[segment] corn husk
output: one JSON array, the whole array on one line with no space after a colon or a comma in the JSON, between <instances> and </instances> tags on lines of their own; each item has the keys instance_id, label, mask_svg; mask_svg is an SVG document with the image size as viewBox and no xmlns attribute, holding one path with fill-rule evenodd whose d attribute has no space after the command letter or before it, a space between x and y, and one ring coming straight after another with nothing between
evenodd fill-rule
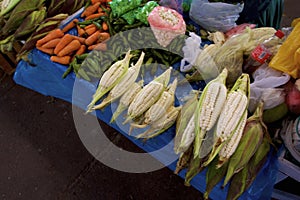
<instances>
[{"instance_id":1,"label":"corn husk","mask_svg":"<svg viewBox=\"0 0 300 200\"><path fill-rule=\"evenodd\" d=\"M5 0L1 2L1 7L0 18L4 16L13 10L21 0Z\"/></svg>"},{"instance_id":2,"label":"corn husk","mask_svg":"<svg viewBox=\"0 0 300 200\"><path fill-rule=\"evenodd\" d=\"M44 0L22 0L21 2L17 4L17 5L12 11L9 18L2 29L1 28L0 37L2 39L14 33L19 27L23 22L26 17L32 12L39 9L43 6L44 2Z\"/></svg>"},{"instance_id":3,"label":"corn husk","mask_svg":"<svg viewBox=\"0 0 300 200\"><path fill-rule=\"evenodd\" d=\"M20 26L16 31L14 34L15 39L20 40L25 39L27 38L29 34L31 34L44 19L46 15L46 7L42 7L41 9L34 11L28 15Z\"/></svg>"},{"instance_id":4,"label":"corn husk","mask_svg":"<svg viewBox=\"0 0 300 200\"><path fill-rule=\"evenodd\" d=\"M47 1L47 17L52 17L57 15L63 13L70 15L74 13L81 8L86 5L89 1L87 0L50 0L52 1Z\"/></svg>"},{"instance_id":5,"label":"corn husk","mask_svg":"<svg viewBox=\"0 0 300 200\"><path fill-rule=\"evenodd\" d=\"M233 176L232 180L230 184L226 199L229 200L234 200L239 198L243 193L245 191L249 188L255 179L257 175L263 166L267 159L268 154L270 150L270 141L266 134L262 142L255 153L251 158L249 162L243 169Z\"/></svg>"}]
</instances>

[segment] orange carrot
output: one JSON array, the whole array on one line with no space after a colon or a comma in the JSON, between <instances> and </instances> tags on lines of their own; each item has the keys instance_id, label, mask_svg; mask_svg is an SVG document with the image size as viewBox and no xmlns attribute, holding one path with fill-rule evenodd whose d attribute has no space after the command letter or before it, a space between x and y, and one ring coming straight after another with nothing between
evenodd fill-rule
<instances>
[{"instance_id":1,"label":"orange carrot","mask_svg":"<svg viewBox=\"0 0 300 200\"><path fill-rule=\"evenodd\" d=\"M102 42L110 38L110 34L106 32L101 32L99 35L97 42L98 43Z\"/></svg>"},{"instance_id":2,"label":"orange carrot","mask_svg":"<svg viewBox=\"0 0 300 200\"><path fill-rule=\"evenodd\" d=\"M98 9L99 5L100 7L100 2L96 2L95 4L92 4L85 8L85 9L81 15L81 17L86 17L90 15L95 13Z\"/></svg>"},{"instance_id":3,"label":"orange carrot","mask_svg":"<svg viewBox=\"0 0 300 200\"><path fill-rule=\"evenodd\" d=\"M98 30L98 28L94 26L94 27L87 29L85 31L87 35L91 35Z\"/></svg>"},{"instance_id":4,"label":"orange carrot","mask_svg":"<svg viewBox=\"0 0 300 200\"><path fill-rule=\"evenodd\" d=\"M77 19L75 19L73 20L65 26L62 30L62 32L66 33L68 31L74 27L75 27L76 23L80 21Z\"/></svg>"},{"instance_id":5,"label":"orange carrot","mask_svg":"<svg viewBox=\"0 0 300 200\"><path fill-rule=\"evenodd\" d=\"M103 51L107 50L107 44L105 43L97 43L99 44L95 44L88 47L88 50L99 50Z\"/></svg>"},{"instance_id":6,"label":"orange carrot","mask_svg":"<svg viewBox=\"0 0 300 200\"><path fill-rule=\"evenodd\" d=\"M78 24L77 26L77 31L79 36L83 36L85 33L84 29L82 29Z\"/></svg>"},{"instance_id":7,"label":"orange carrot","mask_svg":"<svg viewBox=\"0 0 300 200\"><path fill-rule=\"evenodd\" d=\"M101 2L101 0L91 0L91 2L93 5L98 2Z\"/></svg>"},{"instance_id":8,"label":"orange carrot","mask_svg":"<svg viewBox=\"0 0 300 200\"><path fill-rule=\"evenodd\" d=\"M84 53L86 49L86 46L85 45L81 45L79 49L76 51L75 55L80 55Z\"/></svg>"},{"instance_id":9,"label":"orange carrot","mask_svg":"<svg viewBox=\"0 0 300 200\"><path fill-rule=\"evenodd\" d=\"M74 40L74 39L73 35L67 34L65 34L61 39L59 43L57 45L54 50L54 54L56 54L56 55L67 45L72 41Z\"/></svg>"},{"instance_id":10,"label":"orange carrot","mask_svg":"<svg viewBox=\"0 0 300 200\"><path fill-rule=\"evenodd\" d=\"M85 44L85 38L77 36L73 36L74 38L74 39L78 40L81 44Z\"/></svg>"},{"instance_id":11,"label":"orange carrot","mask_svg":"<svg viewBox=\"0 0 300 200\"><path fill-rule=\"evenodd\" d=\"M92 14L86 17L85 20L95 19L96 18L106 15L106 13L105 12L101 12L101 13Z\"/></svg>"},{"instance_id":12,"label":"orange carrot","mask_svg":"<svg viewBox=\"0 0 300 200\"><path fill-rule=\"evenodd\" d=\"M54 48L45 48L41 46L37 46L36 48L41 51L47 54L52 55L54 54Z\"/></svg>"},{"instance_id":13,"label":"orange carrot","mask_svg":"<svg viewBox=\"0 0 300 200\"><path fill-rule=\"evenodd\" d=\"M51 61L56 62L61 64L66 65L70 64L71 60L71 56L61 56L63 57L57 56L51 56L50 59Z\"/></svg>"},{"instance_id":14,"label":"orange carrot","mask_svg":"<svg viewBox=\"0 0 300 200\"><path fill-rule=\"evenodd\" d=\"M42 45L43 48L55 48L59 42L60 42L61 38L58 38L51 40Z\"/></svg>"},{"instance_id":15,"label":"orange carrot","mask_svg":"<svg viewBox=\"0 0 300 200\"><path fill-rule=\"evenodd\" d=\"M64 33L60 30L62 29L55 29L51 31L46 35L46 36L41 39L37 41L36 46L41 46L47 42L54 39L63 37Z\"/></svg>"},{"instance_id":16,"label":"orange carrot","mask_svg":"<svg viewBox=\"0 0 300 200\"><path fill-rule=\"evenodd\" d=\"M85 40L85 44L88 46L89 46L95 43L98 39L100 35L100 31L97 31L91 35Z\"/></svg>"},{"instance_id":17,"label":"orange carrot","mask_svg":"<svg viewBox=\"0 0 300 200\"><path fill-rule=\"evenodd\" d=\"M106 22L103 21L102 24L102 28L105 32L106 31L108 30L108 26Z\"/></svg>"},{"instance_id":18,"label":"orange carrot","mask_svg":"<svg viewBox=\"0 0 300 200\"><path fill-rule=\"evenodd\" d=\"M90 24L86 26L85 25L84 30L90 29L88 28L96 27L95 24Z\"/></svg>"},{"instance_id":19,"label":"orange carrot","mask_svg":"<svg viewBox=\"0 0 300 200\"><path fill-rule=\"evenodd\" d=\"M81 47L81 43L77 40L74 40L72 41L68 44L60 51L59 52L57 55L61 57L64 56L68 55L75 51L76 51Z\"/></svg>"}]
</instances>

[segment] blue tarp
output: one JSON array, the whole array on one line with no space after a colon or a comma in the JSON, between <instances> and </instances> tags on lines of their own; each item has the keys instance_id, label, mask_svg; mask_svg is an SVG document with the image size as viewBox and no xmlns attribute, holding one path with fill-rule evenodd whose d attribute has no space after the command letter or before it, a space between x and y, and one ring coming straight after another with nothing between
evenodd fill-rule
<instances>
[{"instance_id":1,"label":"blue tarp","mask_svg":"<svg viewBox=\"0 0 300 200\"><path fill-rule=\"evenodd\" d=\"M49 56L43 53L38 50L34 49L29 56L31 64L22 60L19 62L14 75L14 81L18 84L38 92L44 95L59 98L71 103L83 109L83 113L96 89L98 82L89 82L82 79L76 79L74 72L70 74L64 79L62 79L62 75L68 67L50 61ZM126 131L128 127L123 127L119 124L110 124L109 121L112 114L110 109L106 109L102 112L98 112L97 117L104 122L115 129L142 149L147 152L151 152L165 146L169 143L163 153L156 154L152 154L156 159L165 164L169 158L168 157L173 151L173 144L172 140L174 137L175 129L172 127L161 135L150 140L145 143L141 140L138 140L133 137L128 135ZM252 185L239 199L270 199L277 176L277 158L274 156L270 156ZM191 185L201 192L205 192L205 176L206 170L204 170L191 181ZM219 200L226 199L226 195L228 188L228 186L223 189L220 189L221 183L219 183L211 193L210 198ZM176 167L176 161L167 166L170 170L174 171ZM184 170L179 173L180 177L184 178L186 171ZM76 90L73 94L74 83L76 86ZM76 93L79 89L80 93Z\"/></svg>"}]
</instances>

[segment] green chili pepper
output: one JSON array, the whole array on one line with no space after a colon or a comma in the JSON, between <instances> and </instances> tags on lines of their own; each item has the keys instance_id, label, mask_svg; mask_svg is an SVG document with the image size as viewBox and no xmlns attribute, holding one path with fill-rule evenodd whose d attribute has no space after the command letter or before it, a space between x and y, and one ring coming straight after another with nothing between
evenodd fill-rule
<instances>
[{"instance_id":1,"label":"green chili pepper","mask_svg":"<svg viewBox=\"0 0 300 200\"><path fill-rule=\"evenodd\" d=\"M68 74L72 72L73 69L71 65L69 65L69 66L62 76L63 79L65 79Z\"/></svg>"},{"instance_id":2,"label":"green chili pepper","mask_svg":"<svg viewBox=\"0 0 300 200\"><path fill-rule=\"evenodd\" d=\"M102 25L96 21L93 21L95 22L91 22L97 27L97 29L101 30L102 29Z\"/></svg>"},{"instance_id":3,"label":"green chili pepper","mask_svg":"<svg viewBox=\"0 0 300 200\"><path fill-rule=\"evenodd\" d=\"M82 60L86 59L89 54L90 53L83 53L85 54L77 55L76 54L76 58L80 60Z\"/></svg>"}]
</instances>

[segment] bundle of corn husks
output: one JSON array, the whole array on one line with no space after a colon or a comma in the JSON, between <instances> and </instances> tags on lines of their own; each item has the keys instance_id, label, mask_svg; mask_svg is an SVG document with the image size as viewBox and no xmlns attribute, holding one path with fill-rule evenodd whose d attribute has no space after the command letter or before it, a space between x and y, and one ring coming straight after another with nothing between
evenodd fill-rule
<instances>
[{"instance_id":1,"label":"bundle of corn husks","mask_svg":"<svg viewBox=\"0 0 300 200\"><path fill-rule=\"evenodd\" d=\"M1 29L0 34L0 50L5 53L12 50L13 42L17 40L21 40L27 37L31 32L35 30L39 23L45 18L46 14L46 9L44 6L44 0L21 0L15 5L13 1L9 2L5 10L2 11L3 15L1 15L1 21L5 22Z\"/></svg>"}]
</instances>

